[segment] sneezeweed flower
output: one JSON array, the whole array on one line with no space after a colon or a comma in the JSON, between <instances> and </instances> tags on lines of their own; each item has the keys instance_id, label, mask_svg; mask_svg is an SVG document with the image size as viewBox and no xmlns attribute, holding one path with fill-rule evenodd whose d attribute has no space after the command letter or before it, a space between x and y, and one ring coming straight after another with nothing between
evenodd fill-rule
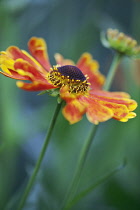
<instances>
[{"instance_id":1,"label":"sneezeweed flower","mask_svg":"<svg viewBox=\"0 0 140 210\"><path fill-rule=\"evenodd\" d=\"M128 94L123 92L110 92L102 90L105 81L105 77L99 72L99 65L97 61L93 60L92 56L88 53L84 53L80 58L76 65L75 65L73 61L68 59L64 59L62 55L58 54L59 53L55 54L55 58L57 65L53 66L50 64L47 52L47 47L45 41L41 38L32 37L28 43L29 50L31 55L25 51L18 48L14 46L9 47L6 51L2 51L0 57L0 66L2 70L0 73L8 77L19 80L25 80L28 82L17 81L17 86L22 89L29 91L43 91L45 90L53 92L58 92L60 98L67 102L62 111L66 119L72 124L77 122L82 119L82 115L86 114L89 121L95 124L108 120L111 118L124 122L128 121L128 119L136 117L136 114L132 111L136 109L137 105L136 101L132 100Z\"/></svg>"},{"instance_id":2,"label":"sneezeweed flower","mask_svg":"<svg viewBox=\"0 0 140 210\"><path fill-rule=\"evenodd\" d=\"M101 40L102 40L103 45L108 48L111 48L117 51L122 54L132 57L140 57L140 47L137 43L137 41L121 32L120 32L116 29L108 29L106 34L106 38L103 33L102 35L103 35Z\"/></svg>"}]
</instances>

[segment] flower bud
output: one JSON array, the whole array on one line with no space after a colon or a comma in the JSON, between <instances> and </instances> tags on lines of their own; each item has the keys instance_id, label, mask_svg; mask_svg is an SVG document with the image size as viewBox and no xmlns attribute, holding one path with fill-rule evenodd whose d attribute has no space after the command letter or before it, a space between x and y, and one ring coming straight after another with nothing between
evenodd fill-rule
<instances>
[{"instance_id":1,"label":"flower bud","mask_svg":"<svg viewBox=\"0 0 140 210\"><path fill-rule=\"evenodd\" d=\"M132 57L140 58L140 47L137 43L137 41L121 32L120 32L116 29L108 29L106 35L106 36L102 34L102 35L101 39L104 46L108 48L111 48L117 51L122 54Z\"/></svg>"}]
</instances>

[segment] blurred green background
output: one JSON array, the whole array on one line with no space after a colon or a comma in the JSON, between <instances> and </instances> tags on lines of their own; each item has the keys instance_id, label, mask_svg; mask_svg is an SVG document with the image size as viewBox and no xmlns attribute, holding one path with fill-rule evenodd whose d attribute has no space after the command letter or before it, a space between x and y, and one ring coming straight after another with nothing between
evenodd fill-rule
<instances>
[{"instance_id":1,"label":"blurred green background","mask_svg":"<svg viewBox=\"0 0 140 210\"><path fill-rule=\"evenodd\" d=\"M76 63L82 53L86 51L92 53L93 57L99 61L101 72L106 75L113 56L113 52L103 47L100 41L100 32L110 27L116 28L132 36L140 43L140 1L136 0L71 0L0 0L0 51L5 49L11 45L15 45L23 49L27 50L27 43L30 37L35 36L43 37L47 42L50 59L52 64L55 64L54 57L54 53L58 52L62 54L67 58L73 59ZM39 154L53 112L56 104L56 98L49 97L47 94L39 96L35 93L31 92L26 92L17 88L14 80L1 76L0 79L0 185L0 210L15 210L20 196L22 193ZM74 206L71 210L136 210L140 209L140 110L138 107L136 111L138 116L126 123L122 123L114 120L110 120L100 125L90 151L80 183L79 192L89 187L106 174L108 174L124 163L124 159L128 160L126 166L108 179ZM50 145L42 165L42 167L24 210L57 210L61 203L64 197L74 171L79 153L84 141L88 134L92 125L87 120L85 116L82 121L74 125L70 125L60 114L55 127ZM125 58L121 64L112 86L112 90L128 92L136 101L140 102L140 62Z\"/></svg>"}]
</instances>

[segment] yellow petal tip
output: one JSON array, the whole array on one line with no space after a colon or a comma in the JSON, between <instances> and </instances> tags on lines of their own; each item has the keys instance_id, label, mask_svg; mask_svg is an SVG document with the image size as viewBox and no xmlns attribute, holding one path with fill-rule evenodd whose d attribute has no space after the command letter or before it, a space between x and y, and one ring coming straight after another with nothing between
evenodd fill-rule
<instances>
[{"instance_id":1,"label":"yellow petal tip","mask_svg":"<svg viewBox=\"0 0 140 210\"><path fill-rule=\"evenodd\" d=\"M17 87L21 88L23 86L23 82L21 81L17 81L16 83Z\"/></svg>"}]
</instances>

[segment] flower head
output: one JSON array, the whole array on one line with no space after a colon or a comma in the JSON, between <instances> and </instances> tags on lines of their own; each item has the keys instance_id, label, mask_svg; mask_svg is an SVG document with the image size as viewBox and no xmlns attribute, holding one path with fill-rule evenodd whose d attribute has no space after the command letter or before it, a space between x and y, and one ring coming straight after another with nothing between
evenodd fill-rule
<instances>
[{"instance_id":1,"label":"flower head","mask_svg":"<svg viewBox=\"0 0 140 210\"><path fill-rule=\"evenodd\" d=\"M125 55L135 57L140 57L140 47L137 43L137 41L121 32L120 32L116 29L109 29L107 30L106 39L103 35L102 40L102 41L105 47L111 48Z\"/></svg>"},{"instance_id":2,"label":"flower head","mask_svg":"<svg viewBox=\"0 0 140 210\"><path fill-rule=\"evenodd\" d=\"M29 91L55 90L56 88L59 89L59 96L67 103L63 109L63 114L68 121L72 124L78 122L86 112L87 117L89 121L95 124L105 121L111 118L124 122L131 118L133 118L137 115L131 111L136 110L137 104L134 100L130 99L130 97L127 93L121 92L113 92L103 91L102 89L105 79L105 78L99 71L99 65L97 61L93 60L92 56L88 53L83 53L76 65L72 60L68 59L64 59L62 55L58 54L59 53L55 54L56 66L51 66L49 60L47 52L47 48L46 44L44 40L40 38L33 37L29 40L28 45L31 55L25 51L18 48L14 46L9 47L6 51L2 51L0 57L0 66L2 70L0 73L8 77L19 80L17 82L17 86L22 89ZM20 81L25 80L26 82Z\"/></svg>"},{"instance_id":3,"label":"flower head","mask_svg":"<svg viewBox=\"0 0 140 210\"><path fill-rule=\"evenodd\" d=\"M66 86L68 87L70 93L84 93L88 91L90 82L89 84L87 81L87 75L84 75L80 69L75 66L71 65L66 65L62 66L56 65L57 66L52 66L54 67L49 70L51 70L49 75L48 78L54 85L61 88L61 87Z\"/></svg>"}]
</instances>

